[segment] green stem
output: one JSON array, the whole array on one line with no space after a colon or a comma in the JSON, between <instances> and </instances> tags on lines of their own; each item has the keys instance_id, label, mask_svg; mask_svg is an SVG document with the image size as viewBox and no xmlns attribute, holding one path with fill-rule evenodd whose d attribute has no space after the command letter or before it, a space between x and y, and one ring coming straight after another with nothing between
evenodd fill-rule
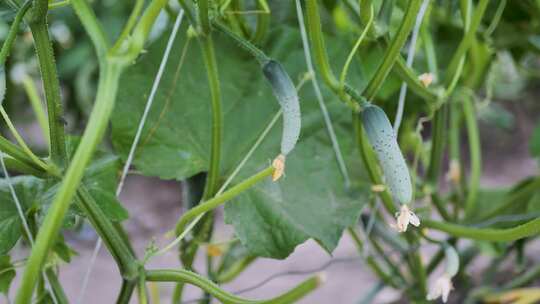
<instances>
[{"instance_id":1,"label":"green stem","mask_svg":"<svg viewBox=\"0 0 540 304\"><path fill-rule=\"evenodd\" d=\"M488 3L489 3L489 0L480 0L472 18L470 25L467 30L463 38L450 61L446 74L445 84L448 86L455 82L456 76L460 74L458 70L460 65L462 66L464 64L462 62L465 56L467 51L475 39L476 32L480 24Z\"/></svg>"},{"instance_id":2,"label":"green stem","mask_svg":"<svg viewBox=\"0 0 540 304\"><path fill-rule=\"evenodd\" d=\"M462 113L459 108L457 102L450 102L450 115L449 138L449 152L450 160L459 163L461 168L460 155L460 141L461 119L461 115Z\"/></svg>"},{"instance_id":3,"label":"green stem","mask_svg":"<svg viewBox=\"0 0 540 304\"><path fill-rule=\"evenodd\" d=\"M16 37L21 23L25 15L28 11L33 1L28 0L22 6L17 13L6 38L5 42L4 42L0 51L0 66L3 66L9 54L14 41Z\"/></svg>"},{"instance_id":4,"label":"green stem","mask_svg":"<svg viewBox=\"0 0 540 304\"><path fill-rule=\"evenodd\" d=\"M36 238L34 247L30 255L16 298L16 304L31 303L32 294L44 261L62 225L64 216L74 196L83 175L84 169L90 160L97 145L102 139L113 108L117 91L121 67L118 63L113 61L102 66L95 104L80 143L68 168L58 191L50 207Z\"/></svg>"},{"instance_id":5,"label":"green stem","mask_svg":"<svg viewBox=\"0 0 540 304\"><path fill-rule=\"evenodd\" d=\"M399 290L399 287L394 281L390 275L385 272L382 268L377 261L371 254L365 257L366 262L376 276L387 285L395 288ZM353 228L349 227L347 230L357 249L362 257L364 250L364 245L361 239Z\"/></svg>"},{"instance_id":6,"label":"green stem","mask_svg":"<svg viewBox=\"0 0 540 304\"><path fill-rule=\"evenodd\" d=\"M44 136L50 147L50 140L48 132L49 126L47 119L47 115L43 108L41 99L40 98L35 84L31 77L25 76L22 82L25 90L27 94L31 105Z\"/></svg>"},{"instance_id":7,"label":"green stem","mask_svg":"<svg viewBox=\"0 0 540 304\"><path fill-rule=\"evenodd\" d=\"M64 115L63 107L60 95L60 86L57 74L52 44L49 35L46 19L35 23L31 23L30 28L34 39L34 43L40 68L47 107L50 145L50 155L52 162L63 168L67 161L67 156L65 144Z\"/></svg>"},{"instance_id":8,"label":"green stem","mask_svg":"<svg viewBox=\"0 0 540 304\"><path fill-rule=\"evenodd\" d=\"M53 2L48 4L48 9L50 10L55 9L66 6L70 5L71 0L58 0L60 1Z\"/></svg>"},{"instance_id":9,"label":"green stem","mask_svg":"<svg viewBox=\"0 0 540 304\"><path fill-rule=\"evenodd\" d=\"M264 64L271 59L262 51L250 42L233 32L228 27L217 21L212 22L213 27L222 33L228 36L234 40L244 49L257 59L258 63Z\"/></svg>"},{"instance_id":10,"label":"green stem","mask_svg":"<svg viewBox=\"0 0 540 304\"><path fill-rule=\"evenodd\" d=\"M209 9L209 0L197 0L198 8L199 23L202 33L206 35L210 33Z\"/></svg>"},{"instance_id":11,"label":"green stem","mask_svg":"<svg viewBox=\"0 0 540 304\"><path fill-rule=\"evenodd\" d=\"M315 64L319 70L324 80L334 91L339 90L339 82L335 76L330 65L326 49L321 26L318 4L318 0L306 0L306 18L309 37L311 43Z\"/></svg>"},{"instance_id":12,"label":"green stem","mask_svg":"<svg viewBox=\"0 0 540 304\"><path fill-rule=\"evenodd\" d=\"M34 164L40 167L46 171L50 171L51 167L44 163L39 157L35 155L27 145L22 137L16 129L8 115L5 110L0 104L0 113L7 125L18 144L22 147L22 150L31 161Z\"/></svg>"},{"instance_id":13,"label":"green stem","mask_svg":"<svg viewBox=\"0 0 540 304\"><path fill-rule=\"evenodd\" d=\"M362 94L364 96L369 100L372 100L375 96L378 90L388 75L400 53L401 49L405 43L409 34L412 30L416 19L417 14L421 6L422 0L410 0L407 7L403 20L398 30L385 53L382 63L380 65Z\"/></svg>"},{"instance_id":14,"label":"green stem","mask_svg":"<svg viewBox=\"0 0 540 304\"><path fill-rule=\"evenodd\" d=\"M192 26L196 26L196 20L195 15L193 11L193 9L187 4L185 0L178 0L178 2L181 8L183 9L186 16Z\"/></svg>"},{"instance_id":15,"label":"green stem","mask_svg":"<svg viewBox=\"0 0 540 304\"><path fill-rule=\"evenodd\" d=\"M470 170L469 185L466 197L465 206L465 217L468 218L473 215L476 210L478 190L480 184L481 170L481 151L479 133L476 118L474 106L470 96L466 95L462 100L465 123L467 130L467 134L469 145L470 162L471 166Z\"/></svg>"},{"instance_id":16,"label":"green stem","mask_svg":"<svg viewBox=\"0 0 540 304\"><path fill-rule=\"evenodd\" d=\"M55 272L51 269L47 269L44 274L45 275L46 275L51 288L50 292L54 293L54 297L58 302L58 304L65 304L69 303L69 302L61 284L59 281L57 276Z\"/></svg>"},{"instance_id":17,"label":"green stem","mask_svg":"<svg viewBox=\"0 0 540 304\"><path fill-rule=\"evenodd\" d=\"M193 272L186 270L147 270L146 275L147 281L170 282L181 282L190 284L198 287L209 293L221 301L226 304L257 304L261 303L272 304L280 304L293 303L318 287L321 283L321 278L317 276L309 278L284 294L269 300L252 300L241 298L221 289L220 287L211 281Z\"/></svg>"},{"instance_id":18,"label":"green stem","mask_svg":"<svg viewBox=\"0 0 540 304\"><path fill-rule=\"evenodd\" d=\"M156 0L151 2L145 10L139 21L133 30L129 47L125 54L111 51L110 53L114 56L119 55L119 59L122 59L126 64L131 62L139 55L142 50L152 28L155 22L161 11L167 4L169 0Z\"/></svg>"},{"instance_id":19,"label":"green stem","mask_svg":"<svg viewBox=\"0 0 540 304\"><path fill-rule=\"evenodd\" d=\"M255 261L256 257L250 255L235 261L234 264L224 270L218 271L217 278L217 282L221 284L227 283L233 280L248 267L251 263Z\"/></svg>"},{"instance_id":20,"label":"green stem","mask_svg":"<svg viewBox=\"0 0 540 304\"><path fill-rule=\"evenodd\" d=\"M370 7L370 17L363 31L357 40L353 48L349 54L347 58L341 73L339 83L341 90L343 90L345 83L346 78L350 64L360 45L371 27L373 19L374 14L373 9L373 7Z\"/></svg>"},{"instance_id":21,"label":"green stem","mask_svg":"<svg viewBox=\"0 0 540 304\"><path fill-rule=\"evenodd\" d=\"M538 218L512 228L504 229L476 228L445 222L437 221L426 219L422 220L422 225L425 227L445 232L456 237L497 242L508 242L513 241L538 234L540 231L540 218Z\"/></svg>"},{"instance_id":22,"label":"green stem","mask_svg":"<svg viewBox=\"0 0 540 304\"><path fill-rule=\"evenodd\" d=\"M368 238L373 249L374 248L377 255L384 261L387 266L394 281L398 282L394 284L399 287L403 287L406 282L405 278L400 269L397 265L399 265L390 259L390 257L387 252L384 251L384 249L378 241L372 236L368 237Z\"/></svg>"},{"instance_id":23,"label":"green stem","mask_svg":"<svg viewBox=\"0 0 540 304\"><path fill-rule=\"evenodd\" d=\"M431 150L429 167L428 167L426 175L426 182L430 184L434 189L435 192L438 188L438 184L441 168L442 159L444 155L447 131L448 110L448 106L444 105L435 113L433 120L432 145Z\"/></svg>"},{"instance_id":24,"label":"green stem","mask_svg":"<svg viewBox=\"0 0 540 304\"><path fill-rule=\"evenodd\" d=\"M8 140L1 136L0 137L0 150L10 156L22 163L26 165L42 172L47 172L48 168L42 161L36 162L34 157L29 155L25 150L20 148L16 145L12 143Z\"/></svg>"},{"instance_id":25,"label":"green stem","mask_svg":"<svg viewBox=\"0 0 540 304\"><path fill-rule=\"evenodd\" d=\"M148 297L146 286L146 279L145 274L143 271L139 276L138 284L137 286L138 294L138 298L139 304L149 304Z\"/></svg>"},{"instance_id":26,"label":"green stem","mask_svg":"<svg viewBox=\"0 0 540 304\"><path fill-rule=\"evenodd\" d=\"M210 165L207 175L205 189L203 194L202 201L206 201L216 193L218 186L218 180L220 172L220 166L222 135L222 125L221 96L219 78L212 37L211 32L203 36L199 36L199 41L203 54L211 96L211 111L212 115L211 130L211 146ZM205 240L210 237L213 226L213 214L207 214L195 233L196 238ZM195 256L198 249L198 242L192 242L181 256L184 267L191 268ZM183 233L185 223L181 221L189 214L193 214L197 208L205 204L207 202L199 204L196 208L191 209L178 221L176 231L178 236L172 244L179 242L186 235ZM181 299L183 288L183 283L178 283L173 294L173 302L175 303ZM194 223L198 222L202 218L203 214L211 210L204 210L197 218Z\"/></svg>"},{"instance_id":27,"label":"green stem","mask_svg":"<svg viewBox=\"0 0 540 304\"><path fill-rule=\"evenodd\" d=\"M88 4L86 0L71 0L73 8L81 21L84 28L90 37L95 48L97 56L100 62L104 62L106 58L106 54L109 47L109 42L108 42L104 31L102 27L99 23L95 14L91 8Z\"/></svg>"},{"instance_id":28,"label":"green stem","mask_svg":"<svg viewBox=\"0 0 540 304\"><path fill-rule=\"evenodd\" d=\"M270 23L270 9L268 5L266 0L257 0L258 8L264 12L257 15L257 21L255 30L251 38L251 41L256 44L261 42L264 38L268 30Z\"/></svg>"},{"instance_id":29,"label":"green stem","mask_svg":"<svg viewBox=\"0 0 540 304\"><path fill-rule=\"evenodd\" d=\"M111 49L111 53L116 53L123 45L126 41L138 18L142 10L144 4L144 0L135 0L135 3L131 13L121 33L118 37L116 41Z\"/></svg>"},{"instance_id":30,"label":"green stem","mask_svg":"<svg viewBox=\"0 0 540 304\"><path fill-rule=\"evenodd\" d=\"M119 304L127 304L129 303L133 293L137 284L137 282L136 281L128 280L123 280L122 283L120 291L116 303Z\"/></svg>"},{"instance_id":31,"label":"green stem","mask_svg":"<svg viewBox=\"0 0 540 304\"><path fill-rule=\"evenodd\" d=\"M401 56L399 56L394 66L393 65L393 70L400 79L406 83L408 87L412 92L426 101L432 103L436 103L439 101L440 97L434 92L425 87L420 81L418 76L411 68L406 65L405 59Z\"/></svg>"},{"instance_id":32,"label":"green stem","mask_svg":"<svg viewBox=\"0 0 540 304\"><path fill-rule=\"evenodd\" d=\"M503 286L504 289L512 289L527 285L537 279L540 275L540 265L537 264L522 274L514 278Z\"/></svg>"},{"instance_id":33,"label":"green stem","mask_svg":"<svg viewBox=\"0 0 540 304\"><path fill-rule=\"evenodd\" d=\"M131 280L137 275L137 263L134 255L126 244L125 241L111 221L106 216L95 200L86 189L84 186L81 186L77 192L77 201L79 206L85 213L95 229L103 240L109 251L115 260L124 278Z\"/></svg>"},{"instance_id":34,"label":"green stem","mask_svg":"<svg viewBox=\"0 0 540 304\"><path fill-rule=\"evenodd\" d=\"M424 47L425 54L429 71L431 73L436 77L438 77L438 68L436 52L432 36L429 25L429 22L425 22L423 27L421 27L420 32L421 37ZM429 18L429 13L427 17Z\"/></svg>"},{"instance_id":35,"label":"green stem","mask_svg":"<svg viewBox=\"0 0 540 304\"><path fill-rule=\"evenodd\" d=\"M211 122L211 147L210 164L207 177L205 191L203 195L203 201L211 197L216 193L218 185L218 181L220 170L221 147L222 141L222 124L221 97L220 86L217 63L214 51L213 41L210 32L209 34L199 39L200 44L203 54L211 96L212 121Z\"/></svg>"},{"instance_id":36,"label":"green stem","mask_svg":"<svg viewBox=\"0 0 540 304\"><path fill-rule=\"evenodd\" d=\"M223 204L237 196L272 174L274 169L271 165L256 174L248 178L226 191L222 194L211 199L203 202L185 213L178 222L175 230L177 235L180 235L184 230L187 224L191 222L195 218Z\"/></svg>"},{"instance_id":37,"label":"green stem","mask_svg":"<svg viewBox=\"0 0 540 304\"><path fill-rule=\"evenodd\" d=\"M485 37L490 37L497 27L500 21L505 8L507 3L507 0L501 0L494 15L490 24L484 33Z\"/></svg>"},{"instance_id":38,"label":"green stem","mask_svg":"<svg viewBox=\"0 0 540 304\"><path fill-rule=\"evenodd\" d=\"M9 157L4 157L4 159L6 166L9 170L13 170L20 173L28 175L32 175L40 178L44 178L47 177L47 172L42 169L33 167L32 166L13 158Z\"/></svg>"},{"instance_id":39,"label":"green stem","mask_svg":"<svg viewBox=\"0 0 540 304\"><path fill-rule=\"evenodd\" d=\"M431 194L431 200L438 212L445 221L451 221L452 219L446 208L445 204L441 199L437 193L439 192L435 191Z\"/></svg>"}]
</instances>

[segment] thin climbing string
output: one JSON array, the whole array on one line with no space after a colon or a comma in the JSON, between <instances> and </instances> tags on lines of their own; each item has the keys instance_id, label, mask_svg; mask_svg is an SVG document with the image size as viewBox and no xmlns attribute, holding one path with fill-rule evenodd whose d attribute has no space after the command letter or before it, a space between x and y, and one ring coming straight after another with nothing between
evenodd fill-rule
<instances>
[{"instance_id":1,"label":"thin climbing string","mask_svg":"<svg viewBox=\"0 0 540 304\"><path fill-rule=\"evenodd\" d=\"M417 15L408 50L408 56L406 62L407 67L411 68L413 64L415 56L417 40L420 28L422 24L423 18L427 9L430 0L424 0L421 6ZM407 85L404 81L401 86L400 91L398 102L398 106L394 122L394 132L397 136L402 119L405 105L405 101L407 93Z\"/></svg>"},{"instance_id":2,"label":"thin climbing string","mask_svg":"<svg viewBox=\"0 0 540 304\"><path fill-rule=\"evenodd\" d=\"M310 51L310 46L309 44L303 16L303 12L300 1L296 0L297 17L301 33L303 47L307 68L308 66L308 71L312 78L311 79L312 83L320 109L322 113L323 117L332 145L340 171L344 179L345 186L348 188L350 185L350 179L340 147L337 137L335 133L331 119L321 93L313 66Z\"/></svg>"}]
</instances>

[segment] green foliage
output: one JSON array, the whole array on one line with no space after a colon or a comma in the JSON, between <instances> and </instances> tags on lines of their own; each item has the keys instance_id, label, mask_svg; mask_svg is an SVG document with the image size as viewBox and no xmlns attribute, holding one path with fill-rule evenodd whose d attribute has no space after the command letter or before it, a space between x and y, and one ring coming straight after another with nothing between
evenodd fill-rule
<instances>
[{"instance_id":1,"label":"green foliage","mask_svg":"<svg viewBox=\"0 0 540 304\"><path fill-rule=\"evenodd\" d=\"M247 191L234 204L226 205L226 217L233 225L242 242L255 254L283 259L291 253L295 246L310 238L317 240L330 252L335 247L344 229L357 220L363 200L358 200L357 191L345 192L324 126L321 113L311 89L306 86L300 93L303 122L299 147L288 157L286 175L278 185L266 182ZM186 55L188 59L178 71L180 56L171 60L162 80L162 86L144 129L134 162L136 168L144 174L169 179L183 179L208 169L210 136L209 125L199 123L211 119L207 102L209 96L205 86L205 75L199 53L191 45ZM224 132L222 172L227 173L232 171L279 109L258 65L247 57L237 46L218 36L214 44L221 50L218 56L219 70L228 72L221 76L224 114ZM119 105L113 116L113 139L115 147L122 157L126 157L139 118L143 110L153 77L148 71L156 68L166 41L162 40L152 46L145 57L126 73L123 79L118 100ZM302 50L298 44L299 34L296 30L285 28L268 53L282 62L293 79L300 80L305 69ZM260 168L279 153L280 133L277 126L265 140L264 145L258 149L244 170L242 176L246 176ZM325 89L324 93L331 114L335 122L343 120L337 112L345 107ZM333 38L329 52L336 58L344 58L346 53L343 43ZM181 35L177 40L175 48L180 49L185 45L186 37ZM345 153L349 155L354 152L351 141ZM310 170L321 172L306 177L304 173ZM307 191L314 185L320 185L316 191ZM274 224L259 225L261 221L269 221ZM253 221L239 221L249 216ZM131 111L120 110L129 105Z\"/></svg>"},{"instance_id":2,"label":"green foliage","mask_svg":"<svg viewBox=\"0 0 540 304\"><path fill-rule=\"evenodd\" d=\"M17 210L16 204L10 191L8 183L6 179L1 179L0 182L0 233L2 236L0 239L0 255L6 255L23 234L23 226ZM37 208L42 204L41 197L45 189L44 183L35 177L25 176L11 178L11 181L25 215L31 208Z\"/></svg>"},{"instance_id":3,"label":"green foliage","mask_svg":"<svg viewBox=\"0 0 540 304\"><path fill-rule=\"evenodd\" d=\"M16 274L14 267L10 260L10 256L8 255L1 255L0 258L0 294L7 294L9 291L10 285Z\"/></svg>"},{"instance_id":4,"label":"green foliage","mask_svg":"<svg viewBox=\"0 0 540 304\"><path fill-rule=\"evenodd\" d=\"M187 210L177 222L175 241L161 249L153 242L143 261L139 261L121 224L129 215L116 196L120 168L125 164L166 47L169 31L178 9L164 0L123 2L76 0L61 2L35 0L26 3L10 0L0 3L0 38L3 42L0 61L0 97L14 122L11 132L37 116L42 118L40 122L47 146L18 138L16 145L0 135L0 150L13 177L10 181L22 207L22 218L17 209L8 179L0 179L0 294L8 291L20 262L11 263L10 251L16 243L33 244L18 286L16 304L51 303L53 294L62 303L67 301L56 274L61 261L69 263L76 254L61 232L78 227L82 220L90 220L117 264L124 282L117 303L127 304L137 283L140 303L147 303L146 281L177 281L173 302L181 302L183 284L191 283L226 303L261 303L237 297L214 285L231 281L258 257L284 259L309 238L314 240L331 255L345 231L349 232L364 260L381 282L402 291L405 301L423 302L428 294L429 274L444 260L448 276L436 281L444 298L454 280L466 303L484 296L483 286L496 291L500 286L467 279L471 259L487 251L494 266L485 274L491 276L514 250L522 264L529 239L540 231L540 178L532 176L507 187L480 188L482 144L478 118L509 133L522 124L513 112L537 81L540 49L540 1L431 1L419 33L415 54L404 51L423 1L368 0L280 1L251 0L235 1L179 1L186 14L159 86L135 152L131 174L187 182L183 200ZM283 177L275 182L269 179L277 170L272 160L281 152L287 155L290 146L280 151L280 143L287 140L279 124L262 136L280 108L258 62L272 57L288 88L297 84L302 126L297 146L286 158ZM409 86L401 130L390 156L375 158L377 126L362 123L361 119L377 106L389 133L403 82ZM225 246L212 244L214 209L224 204L225 222L234 226L235 238ZM177 246L184 270L149 270L145 261ZM320 282L314 277L267 303L292 303L317 287ZM220 248L207 256L208 279L191 271L199 247ZM397 168L413 180L405 191L395 191L396 182L389 173ZM419 213L422 227L400 235L387 226L397 224L400 230L416 218L413 209ZM540 266L522 274L506 286L522 286L539 275ZM540 158L540 124L529 141L530 156ZM440 248L428 264L421 256L428 241ZM39 94L32 94L29 84L43 89L46 111L40 108ZM331 120L322 113L316 93L319 87ZM34 116L25 112L28 94L32 96ZM24 70L25 84L11 74L15 68ZM29 242L21 220L27 220L34 242ZM307 75L306 60L312 56L315 72ZM360 223L370 232L359 238L356 231ZM474 239L466 250L461 238ZM256 144L255 150L245 164L241 162ZM394 198L410 205L401 209ZM431 220L436 210L443 220ZM445 233L432 236L427 228ZM44 271L52 288L43 283ZM297 18L296 7L306 6ZM404 59L415 55L414 65ZM340 74L346 58L352 59ZM360 214L369 203L369 213ZM26 36L30 26L33 38ZM365 39L357 39L365 31Z\"/></svg>"}]
</instances>

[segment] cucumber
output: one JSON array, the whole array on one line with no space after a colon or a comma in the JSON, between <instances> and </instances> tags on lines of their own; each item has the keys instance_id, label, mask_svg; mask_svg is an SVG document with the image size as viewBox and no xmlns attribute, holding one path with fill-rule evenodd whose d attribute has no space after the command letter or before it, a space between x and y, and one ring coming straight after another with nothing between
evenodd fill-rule
<instances>
[{"instance_id":1,"label":"cucumber","mask_svg":"<svg viewBox=\"0 0 540 304\"><path fill-rule=\"evenodd\" d=\"M361 119L363 125L369 142L373 148L377 156L387 184L392 194L400 203L404 204L409 203L412 199L412 187L409 172L403 156L397 142L395 134L391 124L384 111L379 107L375 105L369 105L360 113Z\"/></svg>"},{"instance_id":2,"label":"cucumber","mask_svg":"<svg viewBox=\"0 0 540 304\"><path fill-rule=\"evenodd\" d=\"M295 86L287 73L280 63L272 59L271 59L264 63L262 69L264 75L270 84L282 110L283 114L283 127L281 143L281 154L285 156L293 150L300 136L301 124L301 115L299 103L299 100Z\"/></svg>"}]
</instances>

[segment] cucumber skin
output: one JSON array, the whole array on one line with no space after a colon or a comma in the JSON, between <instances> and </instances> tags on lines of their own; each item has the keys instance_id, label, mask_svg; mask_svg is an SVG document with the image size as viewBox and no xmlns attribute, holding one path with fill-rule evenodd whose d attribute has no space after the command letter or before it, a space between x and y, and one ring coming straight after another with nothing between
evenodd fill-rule
<instances>
[{"instance_id":1,"label":"cucumber skin","mask_svg":"<svg viewBox=\"0 0 540 304\"><path fill-rule=\"evenodd\" d=\"M281 64L274 60L270 60L262 66L263 74L271 85L274 93L280 105L283 112L283 127L281 143L281 154L285 155L285 156L293 150L300 136L301 124L301 115L299 103L299 100L295 86L287 73Z\"/></svg>"},{"instance_id":2,"label":"cucumber skin","mask_svg":"<svg viewBox=\"0 0 540 304\"><path fill-rule=\"evenodd\" d=\"M400 203L404 204L409 203L412 199L412 185L408 169L398 144L391 124L385 112L379 107L375 105L370 105L363 110L360 114L362 123L367 137L377 156L387 184L392 194Z\"/></svg>"}]
</instances>

